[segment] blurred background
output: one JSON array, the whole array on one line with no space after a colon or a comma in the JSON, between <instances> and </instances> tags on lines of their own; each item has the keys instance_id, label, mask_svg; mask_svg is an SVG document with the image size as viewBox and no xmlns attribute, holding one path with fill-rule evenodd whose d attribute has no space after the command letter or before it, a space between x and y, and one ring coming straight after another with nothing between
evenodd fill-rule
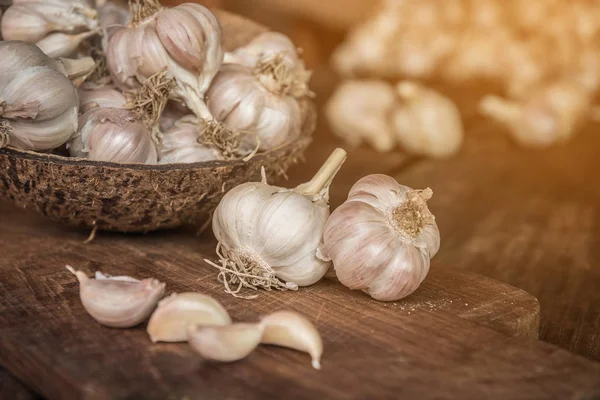
<instances>
[{"instance_id":1,"label":"blurred background","mask_svg":"<svg viewBox=\"0 0 600 400\"><path fill-rule=\"evenodd\" d=\"M313 143L306 154L307 162L321 162L334 146L342 146L350 151L343 178L335 181L332 208L340 204L353 181L369 173L384 173L413 188L431 187L435 195L430 204L442 232L442 246L433 267L451 266L464 268L522 288L538 298L542 307L540 338L592 359L600 359L600 193L598 178L600 142L595 105L600 72L599 50L600 2L589 0L431 0L407 1L327 0L215 0L202 3L240 14L290 36L302 50L307 65L314 71L312 86L322 114ZM299 183L308 173L296 167L288 179Z\"/></svg>"}]
</instances>

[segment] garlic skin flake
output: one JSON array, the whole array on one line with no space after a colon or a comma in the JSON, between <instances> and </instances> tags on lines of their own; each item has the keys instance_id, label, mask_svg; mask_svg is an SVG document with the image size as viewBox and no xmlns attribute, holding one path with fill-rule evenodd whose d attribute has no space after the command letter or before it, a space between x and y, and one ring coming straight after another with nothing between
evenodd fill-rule
<instances>
[{"instance_id":1,"label":"garlic skin flake","mask_svg":"<svg viewBox=\"0 0 600 400\"><path fill-rule=\"evenodd\" d=\"M188 338L188 334L187 330L190 325L199 326L223 326L232 324L228 313L218 301L211 297L200 293L190 292L174 294L160 301L157 308L152 315L148 324L147 331L152 342L185 342Z\"/></svg>"},{"instance_id":2,"label":"garlic skin flake","mask_svg":"<svg viewBox=\"0 0 600 400\"><path fill-rule=\"evenodd\" d=\"M395 146L395 138L389 122L389 118L397 100L395 91L388 82L376 80L347 80L338 86L325 107L325 115L334 134L354 146L358 146L365 141L378 151L383 152L391 151Z\"/></svg>"},{"instance_id":3,"label":"garlic skin flake","mask_svg":"<svg viewBox=\"0 0 600 400\"><path fill-rule=\"evenodd\" d=\"M399 184L391 177L384 175L370 175L361 179L351 188L348 200L334 211L327 222L324 235L324 244L321 250L322 257L333 260L336 274L340 282L351 289L363 290L375 299L383 301L393 301L401 299L413 293L425 278L429 270L430 260L439 250L440 236L434 217L427 207L426 202L432 195L431 189L415 190Z\"/></svg>"},{"instance_id":4,"label":"garlic skin flake","mask_svg":"<svg viewBox=\"0 0 600 400\"><path fill-rule=\"evenodd\" d=\"M223 326L190 326L188 329L188 343L197 353L207 360L223 362L232 362L240 360L247 357L251 352L255 350L260 343L263 332L263 326L259 324L238 323L233 325Z\"/></svg>"},{"instance_id":5,"label":"garlic skin flake","mask_svg":"<svg viewBox=\"0 0 600 400\"><path fill-rule=\"evenodd\" d=\"M103 325L116 328L128 328L138 325L148 318L156 306L158 301L164 293L165 284L153 279L138 280L130 277L111 277L100 273L96 275L96 279L89 278L83 271L75 271L72 267L66 266L68 270L77 277L80 284L80 297L83 306L90 316Z\"/></svg>"},{"instance_id":6,"label":"garlic skin flake","mask_svg":"<svg viewBox=\"0 0 600 400\"><path fill-rule=\"evenodd\" d=\"M274 312L262 318L260 322L264 329L261 343L285 347L308 353L312 359L312 364L313 368L318 369L322 368L320 362L323 350L323 342L317 330L311 322L305 317L295 312L283 310Z\"/></svg>"},{"instance_id":7,"label":"garlic skin flake","mask_svg":"<svg viewBox=\"0 0 600 400\"><path fill-rule=\"evenodd\" d=\"M426 88L416 83L405 81L397 85L398 94L403 101L401 105L397 106L393 112L392 123L396 138L401 146L410 153L440 158L452 156L460 150L464 136L460 113L457 107L450 99L431 89Z\"/></svg>"},{"instance_id":8,"label":"garlic skin flake","mask_svg":"<svg viewBox=\"0 0 600 400\"><path fill-rule=\"evenodd\" d=\"M310 182L293 189L288 189L267 185L264 169L262 182L242 184L229 191L223 198L214 213L212 227L218 242L217 252L220 257L220 265L204 260L220 270L219 279L225 284L227 293L235 295L244 287L254 289L261 288L294 289L300 286L312 285L323 277L331 263L317 258L317 250L321 244L326 221L329 216L328 194L331 181L345 160L346 152L338 148Z\"/></svg>"}]
</instances>

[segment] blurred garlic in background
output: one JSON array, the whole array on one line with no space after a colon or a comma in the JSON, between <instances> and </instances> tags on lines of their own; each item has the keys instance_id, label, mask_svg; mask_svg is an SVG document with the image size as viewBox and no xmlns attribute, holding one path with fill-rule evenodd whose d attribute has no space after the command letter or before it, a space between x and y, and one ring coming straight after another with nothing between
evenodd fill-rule
<instances>
[{"instance_id":1,"label":"blurred garlic in background","mask_svg":"<svg viewBox=\"0 0 600 400\"><path fill-rule=\"evenodd\" d=\"M352 145L357 146L365 142L382 152L389 151L395 147L394 133L392 131L389 121L396 99L396 95L391 84L377 80L347 80L338 86L325 107L325 115L334 134L343 139Z\"/></svg>"},{"instance_id":2,"label":"blurred garlic in background","mask_svg":"<svg viewBox=\"0 0 600 400\"><path fill-rule=\"evenodd\" d=\"M458 152L463 142L463 128L459 111L455 104L449 99L434 90L426 88L414 82L402 82L397 85L397 91L403 102L394 109L392 119L394 133L401 147L409 153L435 157L448 157Z\"/></svg>"}]
</instances>

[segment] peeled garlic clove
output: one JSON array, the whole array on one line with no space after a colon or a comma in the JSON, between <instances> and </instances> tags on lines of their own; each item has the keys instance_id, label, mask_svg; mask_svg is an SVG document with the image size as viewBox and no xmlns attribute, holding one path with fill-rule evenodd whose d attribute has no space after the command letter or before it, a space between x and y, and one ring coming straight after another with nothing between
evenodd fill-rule
<instances>
[{"instance_id":1,"label":"peeled garlic clove","mask_svg":"<svg viewBox=\"0 0 600 400\"><path fill-rule=\"evenodd\" d=\"M430 260L439 250L440 236L434 217L428 208L426 202L432 195L431 189L415 190L399 184L391 177L384 175L370 175L361 179L351 188L348 200L334 211L327 222L324 234L324 244L321 249L322 256L333 261L337 277L341 283L351 289L363 290L375 299L383 301L393 301L401 299L413 293L425 278L429 270Z\"/></svg>"},{"instance_id":2,"label":"peeled garlic clove","mask_svg":"<svg viewBox=\"0 0 600 400\"><path fill-rule=\"evenodd\" d=\"M160 301L156 310L152 315L148 324L147 330L152 342L182 342L187 341L188 337L187 329L190 325L197 326L223 326L231 324L231 319L227 312L219 302L212 297L198 293L189 292L185 293L174 294Z\"/></svg>"},{"instance_id":3,"label":"peeled garlic clove","mask_svg":"<svg viewBox=\"0 0 600 400\"><path fill-rule=\"evenodd\" d=\"M397 85L398 94L404 100L402 104L396 106L392 114L392 122L395 135L402 148L411 153L441 158L451 156L457 153L462 145L464 133L460 113L457 107L450 99L435 91L413 82L404 81Z\"/></svg>"},{"instance_id":4,"label":"peeled garlic clove","mask_svg":"<svg viewBox=\"0 0 600 400\"><path fill-rule=\"evenodd\" d=\"M357 146L366 141L378 151L384 152L392 150L395 145L394 140L394 134L388 120L396 100L396 96L393 87L387 82L375 80L348 80L339 85L325 107L326 116L334 134L351 144Z\"/></svg>"},{"instance_id":5,"label":"peeled garlic clove","mask_svg":"<svg viewBox=\"0 0 600 400\"><path fill-rule=\"evenodd\" d=\"M268 344L291 348L300 351L308 353L312 359L312 365L316 370L321 368L320 362L323 350L323 345L322 340L317 330L311 322L303 316L297 313L290 311L278 311L270 314L263 318L260 323L264 329L263 335L261 339L261 344Z\"/></svg>"},{"instance_id":6,"label":"peeled garlic clove","mask_svg":"<svg viewBox=\"0 0 600 400\"><path fill-rule=\"evenodd\" d=\"M41 49L41 50L51 58L66 57L71 56L85 40L97 34L98 33L94 31L75 34L68 34L59 32L51 33L49 34L35 44Z\"/></svg>"},{"instance_id":7,"label":"peeled garlic clove","mask_svg":"<svg viewBox=\"0 0 600 400\"><path fill-rule=\"evenodd\" d=\"M188 329L188 342L193 349L204 358L211 361L228 362L238 361L248 356L260 344L263 333L263 326L259 324L238 323L233 325L223 326L190 326Z\"/></svg>"},{"instance_id":8,"label":"peeled garlic clove","mask_svg":"<svg viewBox=\"0 0 600 400\"><path fill-rule=\"evenodd\" d=\"M75 271L72 267L67 266L68 270L76 276L80 284L80 296L83 306L90 316L103 325L118 328L127 328L135 326L146 320L155 308L158 301L164 293L165 284L155 279L146 279L141 281L128 277L117 277L113 278L102 274L98 275L99 279L91 279L81 271Z\"/></svg>"}]
</instances>

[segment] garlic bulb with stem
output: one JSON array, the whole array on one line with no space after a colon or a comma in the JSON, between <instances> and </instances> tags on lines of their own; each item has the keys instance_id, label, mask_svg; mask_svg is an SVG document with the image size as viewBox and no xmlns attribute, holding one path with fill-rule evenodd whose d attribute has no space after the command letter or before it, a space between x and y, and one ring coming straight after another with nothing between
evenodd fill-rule
<instances>
[{"instance_id":1,"label":"garlic bulb with stem","mask_svg":"<svg viewBox=\"0 0 600 400\"><path fill-rule=\"evenodd\" d=\"M439 250L440 237L435 218L429 210L426 203L432 196L431 189L415 190L399 184L391 177L384 175L369 175L359 180L350 190L348 200L334 211L328 221L324 233L324 243L319 254L325 259L333 261L337 277L342 284L353 290L362 290L375 299L383 301L393 301L401 299L413 293L425 278L429 270L430 260Z\"/></svg>"},{"instance_id":2,"label":"garlic bulb with stem","mask_svg":"<svg viewBox=\"0 0 600 400\"><path fill-rule=\"evenodd\" d=\"M222 122L234 131L254 133L258 139L260 150L268 150L276 148L293 140L301 134L302 120L301 108L298 99L311 95L308 85L309 73L301 67L295 68L288 68L282 55L278 54L274 57L260 60L253 70L237 64L225 64L214 79L207 94L207 105L215 119Z\"/></svg>"},{"instance_id":3,"label":"garlic bulb with stem","mask_svg":"<svg viewBox=\"0 0 600 400\"><path fill-rule=\"evenodd\" d=\"M268 31L258 35L247 44L236 49L229 53L225 53L224 62L239 64L251 68L255 67L258 62L263 59L272 57L278 54L282 56L285 65L289 68L293 68L302 61L299 59L297 49L289 37L281 33Z\"/></svg>"},{"instance_id":4,"label":"garlic bulb with stem","mask_svg":"<svg viewBox=\"0 0 600 400\"><path fill-rule=\"evenodd\" d=\"M244 288L257 289L295 289L299 286L307 286L315 283L321 279L329 268L330 263L317 258L317 250L321 244L324 226L329 215L329 187L334 177L346 158L346 151L337 148L331 155L312 180L293 189L285 189L267 184L264 169L262 182L243 184L232 189L224 196L213 214L212 229L218 241L217 250L220 259L218 264L205 260L209 264L219 269L219 279L225 286L227 292L235 296Z\"/></svg>"},{"instance_id":5,"label":"garlic bulb with stem","mask_svg":"<svg viewBox=\"0 0 600 400\"><path fill-rule=\"evenodd\" d=\"M259 324L239 323L225 326L209 326L195 325L188 327L188 342L191 347L205 359L212 361L227 362L231 362L240 360L248 356L251 352L255 350L260 343L263 331L263 326Z\"/></svg>"},{"instance_id":6,"label":"garlic bulb with stem","mask_svg":"<svg viewBox=\"0 0 600 400\"><path fill-rule=\"evenodd\" d=\"M222 326L231 324L231 319L228 313L218 301L211 297L200 293L190 292L174 294L160 301L157 308L150 318L147 329L148 334L153 342L182 342L187 341L188 335L187 330L189 325L197 325Z\"/></svg>"},{"instance_id":7,"label":"garlic bulb with stem","mask_svg":"<svg viewBox=\"0 0 600 400\"><path fill-rule=\"evenodd\" d=\"M261 339L261 343L286 347L305 352L311 356L313 368L318 369L322 368L320 362L323 350L323 345L322 340L317 330L311 322L305 317L300 314L291 311L281 310L272 313L262 318L260 323L263 327L263 334Z\"/></svg>"},{"instance_id":8,"label":"garlic bulb with stem","mask_svg":"<svg viewBox=\"0 0 600 400\"><path fill-rule=\"evenodd\" d=\"M158 148L160 164L179 163L191 163L218 160L222 160L223 156L216 148L208 146L199 142L200 136L199 123L195 115L189 115L176 122L174 126L162 134ZM204 121L200 121L200 125L205 125Z\"/></svg>"},{"instance_id":9,"label":"garlic bulb with stem","mask_svg":"<svg viewBox=\"0 0 600 400\"><path fill-rule=\"evenodd\" d=\"M69 140L77 130L78 98L77 91L71 82L62 74L47 66L37 66L27 68L14 72L0 72L0 147L9 144L14 147L26 150L36 150L40 151L51 150L60 146Z\"/></svg>"},{"instance_id":10,"label":"garlic bulb with stem","mask_svg":"<svg viewBox=\"0 0 600 400\"><path fill-rule=\"evenodd\" d=\"M65 267L76 276L80 284L80 298L83 306L90 316L103 325L116 328L127 328L135 326L141 323L149 317L165 290L165 284L153 279L138 280L130 277L111 277L100 273L96 273L96 279L89 278L84 272L75 270L70 266Z\"/></svg>"},{"instance_id":11,"label":"garlic bulb with stem","mask_svg":"<svg viewBox=\"0 0 600 400\"><path fill-rule=\"evenodd\" d=\"M482 99L480 106L480 112L506 126L513 137L517 142L525 146L536 147L545 147L568 140L576 131L583 119L587 117L591 104L591 96L584 86L573 80L561 80L544 85L521 101L506 100L496 96L488 96Z\"/></svg>"},{"instance_id":12,"label":"garlic bulb with stem","mask_svg":"<svg viewBox=\"0 0 600 400\"><path fill-rule=\"evenodd\" d=\"M449 99L435 91L410 81L402 81L397 86L397 93L404 102L395 108L392 115L392 124L395 135L402 148L411 153L435 157L446 157L456 154L459 150L463 141L463 128L459 111L456 105Z\"/></svg>"},{"instance_id":13,"label":"garlic bulb with stem","mask_svg":"<svg viewBox=\"0 0 600 400\"><path fill-rule=\"evenodd\" d=\"M203 5L192 3L184 3L172 8L163 8L157 0L132 0L133 10L132 20L127 27L123 27L112 33L108 43L107 56L108 67L114 82L123 90L136 89L150 77L166 68L169 76L175 79L177 85L171 93L172 98L181 99L198 117L209 120L213 119L204 102L204 96L213 78L217 74L223 59L223 51L221 45L221 28L215 16Z\"/></svg>"},{"instance_id":14,"label":"garlic bulb with stem","mask_svg":"<svg viewBox=\"0 0 600 400\"><path fill-rule=\"evenodd\" d=\"M396 102L396 95L392 86L385 81L373 80L346 80L338 86L325 107L325 115L334 134L354 146L358 146L365 141L378 151L383 152L392 150L395 145L394 135L389 122L389 117Z\"/></svg>"}]
</instances>

